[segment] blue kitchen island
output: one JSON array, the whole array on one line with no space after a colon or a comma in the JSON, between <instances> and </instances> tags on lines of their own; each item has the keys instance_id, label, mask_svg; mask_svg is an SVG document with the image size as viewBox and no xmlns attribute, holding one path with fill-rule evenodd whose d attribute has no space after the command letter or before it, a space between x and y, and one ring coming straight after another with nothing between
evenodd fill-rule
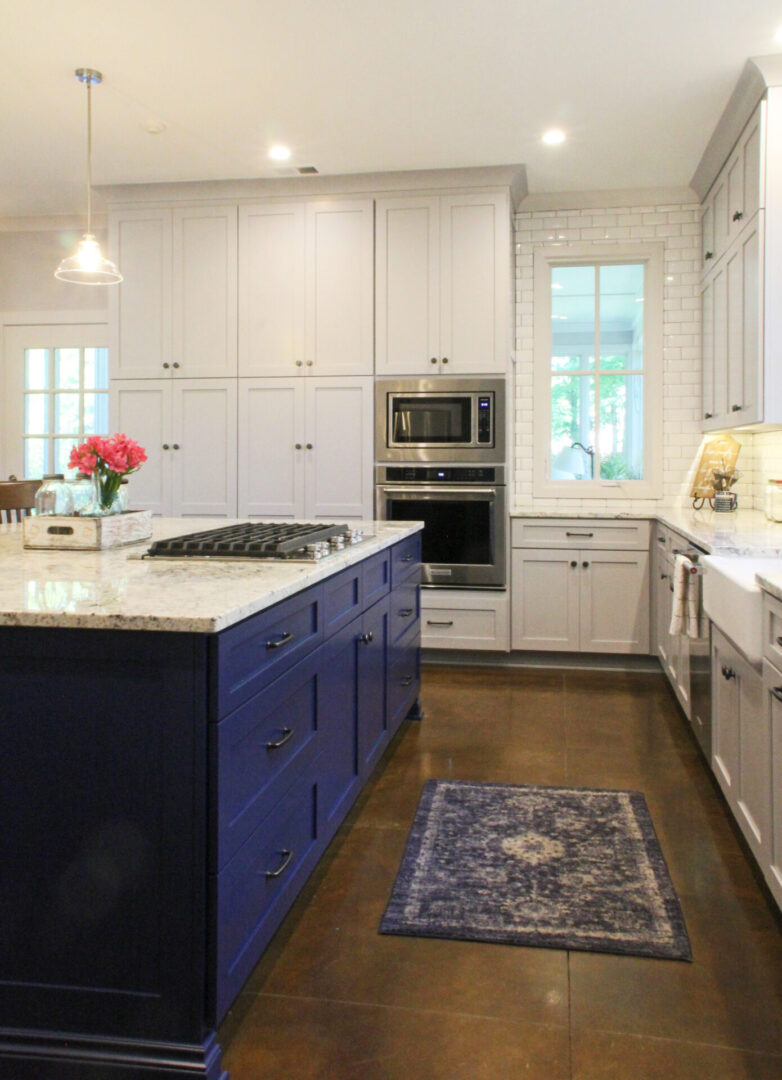
<instances>
[{"instance_id":1,"label":"blue kitchen island","mask_svg":"<svg viewBox=\"0 0 782 1080\"><path fill-rule=\"evenodd\" d=\"M187 1077L224 1078L215 1030L404 718L420 716L420 523L368 524L366 540L317 563L141 560L148 543L103 552L23 550L21 526L0 526L0 701L3 749L0 772L0 1076L20 1080L158 1080ZM216 524L193 521L155 521L153 539Z\"/></svg>"}]
</instances>

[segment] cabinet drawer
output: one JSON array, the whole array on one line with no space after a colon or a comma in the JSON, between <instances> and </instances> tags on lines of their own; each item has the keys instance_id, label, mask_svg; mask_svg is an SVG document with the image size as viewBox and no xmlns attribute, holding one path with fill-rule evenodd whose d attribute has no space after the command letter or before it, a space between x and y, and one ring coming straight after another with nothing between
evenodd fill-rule
<instances>
[{"instance_id":1,"label":"cabinet drawer","mask_svg":"<svg viewBox=\"0 0 782 1080\"><path fill-rule=\"evenodd\" d=\"M764 657L777 666L782 669L782 602L764 592L763 601L764 635Z\"/></svg>"},{"instance_id":2,"label":"cabinet drawer","mask_svg":"<svg viewBox=\"0 0 782 1080\"><path fill-rule=\"evenodd\" d=\"M417 533L392 547L391 551L392 569L392 584L395 586L413 573L418 570L421 559L421 534Z\"/></svg>"},{"instance_id":3,"label":"cabinet drawer","mask_svg":"<svg viewBox=\"0 0 782 1080\"><path fill-rule=\"evenodd\" d=\"M325 638L339 630L362 612L362 593L364 573L362 563L350 567L324 582L323 619Z\"/></svg>"},{"instance_id":4,"label":"cabinet drawer","mask_svg":"<svg viewBox=\"0 0 782 1080\"><path fill-rule=\"evenodd\" d=\"M368 559L362 564L363 578L363 609L365 610L388 593L391 586L391 549L386 549Z\"/></svg>"},{"instance_id":5,"label":"cabinet drawer","mask_svg":"<svg viewBox=\"0 0 782 1080\"><path fill-rule=\"evenodd\" d=\"M425 609L422 614L422 646L427 647L448 647L466 642L472 647L480 647L480 642L486 642L489 648L501 648L496 643L500 636L497 625L498 613L494 610L489 608L470 610L462 610L454 608ZM501 636L507 639L507 632Z\"/></svg>"},{"instance_id":6,"label":"cabinet drawer","mask_svg":"<svg viewBox=\"0 0 782 1080\"><path fill-rule=\"evenodd\" d=\"M313 770L308 770L289 790L254 832L223 871L213 879L216 893L216 945L217 991L216 1013L219 1020L238 992L312 867L319 852L317 844L317 788Z\"/></svg>"},{"instance_id":7,"label":"cabinet drawer","mask_svg":"<svg viewBox=\"0 0 782 1080\"><path fill-rule=\"evenodd\" d=\"M323 638L322 614L323 586L319 584L219 634L213 644L212 665L212 720L224 716L256 693L319 645Z\"/></svg>"},{"instance_id":8,"label":"cabinet drawer","mask_svg":"<svg viewBox=\"0 0 782 1080\"><path fill-rule=\"evenodd\" d=\"M420 628L416 627L397 647L389 652L389 661L387 703L389 726L392 734L407 714L418 695L420 687Z\"/></svg>"},{"instance_id":9,"label":"cabinet drawer","mask_svg":"<svg viewBox=\"0 0 782 1080\"><path fill-rule=\"evenodd\" d=\"M318 750L317 741L321 708L320 675L323 650L318 650L302 661L212 729L215 745L212 759L218 794L217 846L211 861L214 869L220 870L247 839L303 768L310 762Z\"/></svg>"},{"instance_id":10,"label":"cabinet drawer","mask_svg":"<svg viewBox=\"0 0 782 1080\"><path fill-rule=\"evenodd\" d=\"M412 580L394 588L390 600L390 612L389 629L390 641L395 641L408 631L413 624L418 621L420 614L420 587L416 581Z\"/></svg>"},{"instance_id":11,"label":"cabinet drawer","mask_svg":"<svg viewBox=\"0 0 782 1080\"><path fill-rule=\"evenodd\" d=\"M517 518L512 520L511 534L513 547L599 549L622 550L644 550L649 548L650 522L645 520L609 519L563 519Z\"/></svg>"}]
</instances>

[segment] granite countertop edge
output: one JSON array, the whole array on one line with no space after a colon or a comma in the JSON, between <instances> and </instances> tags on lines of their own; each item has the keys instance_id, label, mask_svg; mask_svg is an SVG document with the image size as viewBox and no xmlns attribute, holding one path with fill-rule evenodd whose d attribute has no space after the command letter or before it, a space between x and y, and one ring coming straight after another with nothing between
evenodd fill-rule
<instances>
[{"instance_id":1,"label":"granite countertop edge","mask_svg":"<svg viewBox=\"0 0 782 1080\"><path fill-rule=\"evenodd\" d=\"M141 543L100 551L70 551L59 549L23 549L21 524L0 526L0 627L37 627L168 632L217 633L306 589L422 530L423 522L355 522L365 528L365 541L317 563L213 560L145 560L141 557L153 540L215 525L213 519L153 519L153 536Z\"/></svg>"}]
</instances>

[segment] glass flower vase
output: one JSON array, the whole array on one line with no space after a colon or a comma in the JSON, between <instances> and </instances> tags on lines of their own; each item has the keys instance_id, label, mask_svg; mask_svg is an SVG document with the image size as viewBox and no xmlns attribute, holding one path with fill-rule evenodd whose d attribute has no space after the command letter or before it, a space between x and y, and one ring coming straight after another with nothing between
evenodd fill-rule
<instances>
[{"instance_id":1,"label":"glass flower vase","mask_svg":"<svg viewBox=\"0 0 782 1080\"><path fill-rule=\"evenodd\" d=\"M96 471L91 476L91 489L90 500L81 512L81 516L108 516L122 512L122 503L120 497L120 477L116 474L101 475Z\"/></svg>"}]
</instances>

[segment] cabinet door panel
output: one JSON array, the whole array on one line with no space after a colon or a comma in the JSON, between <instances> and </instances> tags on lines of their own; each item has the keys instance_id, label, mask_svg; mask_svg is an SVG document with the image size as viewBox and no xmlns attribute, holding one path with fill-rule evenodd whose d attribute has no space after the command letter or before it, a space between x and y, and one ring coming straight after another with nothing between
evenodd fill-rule
<instances>
[{"instance_id":1,"label":"cabinet door panel","mask_svg":"<svg viewBox=\"0 0 782 1080\"><path fill-rule=\"evenodd\" d=\"M763 302L761 294L760 269L763 262L763 245L762 224L765 216L760 212L756 217L754 226L750 226L741 238L743 347L742 352L742 403L743 407L741 419L743 423L763 421L762 392Z\"/></svg>"},{"instance_id":2,"label":"cabinet door panel","mask_svg":"<svg viewBox=\"0 0 782 1080\"><path fill-rule=\"evenodd\" d=\"M710 426L708 421L713 421L715 413L714 349L715 345L714 328L714 280L710 277L704 284L701 295L702 305L702 410L705 426Z\"/></svg>"},{"instance_id":3,"label":"cabinet door panel","mask_svg":"<svg viewBox=\"0 0 782 1080\"><path fill-rule=\"evenodd\" d=\"M438 371L439 362L439 199L433 198L378 199L376 209L376 369L378 374L421 374Z\"/></svg>"},{"instance_id":4,"label":"cabinet door panel","mask_svg":"<svg viewBox=\"0 0 782 1080\"><path fill-rule=\"evenodd\" d=\"M727 170L725 167L715 182L712 199L714 210L714 264L718 261L727 248L729 233L729 209L727 175Z\"/></svg>"},{"instance_id":5,"label":"cabinet door panel","mask_svg":"<svg viewBox=\"0 0 782 1080\"><path fill-rule=\"evenodd\" d=\"M580 584L580 644L583 651L644 654L649 652L649 558L647 552L593 552L585 552L579 568Z\"/></svg>"},{"instance_id":6,"label":"cabinet door panel","mask_svg":"<svg viewBox=\"0 0 782 1080\"><path fill-rule=\"evenodd\" d=\"M359 768L362 780L370 774L390 738L388 719L386 694L378 694L378 687L387 685L389 599L385 598L377 603L365 613L361 621L362 634L371 639L366 644L362 641L359 645L358 666Z\"/></svg>"},{"instance_id":7,"label":"cabinet door panel","mask_svg":"<svg viewBox=\"0 0 782 1080\"><path fill-rule=\"evenodd\" d=\"M508 350L508 290L505 286L509 256L509 228L505 198L471 195L462 197L450 196L441 198L440 347L443 366L448 359L447 373L476 373L505 370Z\"/></svg>"},{"instance_id":8,"label":"cabinet door panel","mask_svg":"<svg viewBox=\"0 0 782 1080\"><path fill-rule=\"evenodd\" d=\"M739 768L739 692L735 651L717 629L713 627L712 650L712 716L713 720L712 741L712 768L731 806L736 808Z\"/></svg>"},{"instance_id":9,"label":"cabinet door panel","mask_svg":"<svg viewBox=\"0 0 782 1080\"><path fill-rule=\"evenodd\" d=\"M181 366L174 370L175 375L191 377L236 375L237 301L237 212L235 207L204 207L174 211L173 224L174 269L173 280L173 360Z\"/></svg>"},{"instance_id":10,"label":"cabinet door panel","mask_svg":"<svg viewBox=\"0 0 782 1080\"><path fill-rule=\"evenodd\" d=\"M129 478L129 504L132 509L146 509L157 515L170 516L172 512L170 495L171 485L172 451L163 449L164 445L172 446L173 438L171 419L171 382L157 379L148 381L134 380L111 381L110 394L111 430L127 432L146 449L147 460L141 468Z\"/></svg>"},{"instance_id":11,"label":"cabinet door panel","mask_svg":"<svg viewBox=\"0 0 782 1080\"><path fill-rule=\"evenodd\" d=\"M766 690L767 714L770 724L772 754L771 761L772 820L771 827L771 849L767 855L768 863L767 879L778 904L782 907L782 702L772 690L782 693L782 678L779 671L764 661L764 683Z\"/></svg>"},{"instance_id":12,"label":"cabinet door panel","mask_svg":"<svg viewBox=\"0 0 782 1080\"><path fill-rule=\"evenodd\" d=\"M110 320L112 329L111 358L113 376L119 378L152 378L164 376L172 370L162 366L171 362L171 279L172 267L171 210L127 210L112 220L110 231L110 248L112 256L125 275L119 288L109 290Z\"/></svg>"},{"instance_id":13,"label":"cabinet door panel","mask_svg":"<svg viewBox=\"0 0 782 1080\"><path fill-rule=\"evenodd\" d=\"M172 383L172 422L175 444L180 448L169 451L173 456L172 479L172 511L178 516L236 517L236 380L203 379Z\"/></svg>"},{"instance_id":14,"label":"cabinet door panel","mask_svg":"<svg viewBox=\"0 0 782 1080\"><path fill-rule=\"evenodd\" d=\"M305 424L302 389L303 383L295 379L240 379L239 384L239 440L238 473L239 489L238 512L241 517L268 517L276 519L305 518L304 488Z\"/></svg>"},{"instance_id":15,"label":"cabinet door panel","mask_svg":"<svg viewBox=\"0 0 782 1080\"><path fill-rule=\"evenodd\" d=\"M557 551L514 548L512 556L513 601L512 608L512 649L523 649L559 651L575 651L579 649L579 551Z\"/></svg>"},{"instance_id":16,"label":"cabinet door panel","mask_svg":"<svg viewBox=\"0 0 782 1080\"><path fill-rule=\"evenodd\" d=\"M307 205L306 252L306 369L321 375L373 374L373 221L374 205L371 199L352 201L311 203Z\"/></svg>"},{"instance_id":17,"label":"cabinet door panel","mask_svg":"<svg viewBox=\"0 0 782 1080\"><path fill-rule=\"evenodd\" d=\"M306 381L305 425L306 441L313 448L304 450L306 475L306 515L318 519L366 519L372 517L373 381L367 377L360 379L312 379Z\"/></svg>"},{"instance_id":18,"label":"cabinet door panel","mask_svg":"<svg viewBox=\"0 0 782 1080\"><path fill-rule=\"evenodd\" d=\"M240 301L239 344L239 375L291 375L304 372L305 242L305 210L303 204L281 204L240 207L239 256Z\"/></svg>"},{"instance_id":19,"label":"cabinet door panel","mask_svg":"<svg viewBox=\"0 0 782 1080\"><path fill-rule=\"evenodd\" d=\"M713 330L714 340L713 355L714 389L713 396L714 418L724 424L728 409L727 392L728 366L728 297L726 265L722 263L715 272L713 283Z\"/></svg>"},{"instance_id":20,"label":"cabinet door panel","mask_svg":"<svg viewBox=\"0 0 782 1080\"><path fill-rule=\"evenodd\" d=\"M738 801L739 823L751 847L761 862L766 858L770 845L771 819L771 761L772 755L771 732L764 709L762 677L742 658L739 670L740 717L740 763Z\"/></svg>"},{"instance_id":21,"label":"cabinet door panel","mask_svg":"<svg viewBox=\"0 0 782 1080\"><path fill-rule=\"evenodd\" d=\"M318 770L318 833L324 843L330 839L358 793L359 771L358 730L359 726L358 701L358 665L361 651L366 647L358 640L362 632L360 617L327 640L319 654L321 658L321 694L323 705L319 735L324 751L321 755Z\"/></svg>"}]
</instances>

